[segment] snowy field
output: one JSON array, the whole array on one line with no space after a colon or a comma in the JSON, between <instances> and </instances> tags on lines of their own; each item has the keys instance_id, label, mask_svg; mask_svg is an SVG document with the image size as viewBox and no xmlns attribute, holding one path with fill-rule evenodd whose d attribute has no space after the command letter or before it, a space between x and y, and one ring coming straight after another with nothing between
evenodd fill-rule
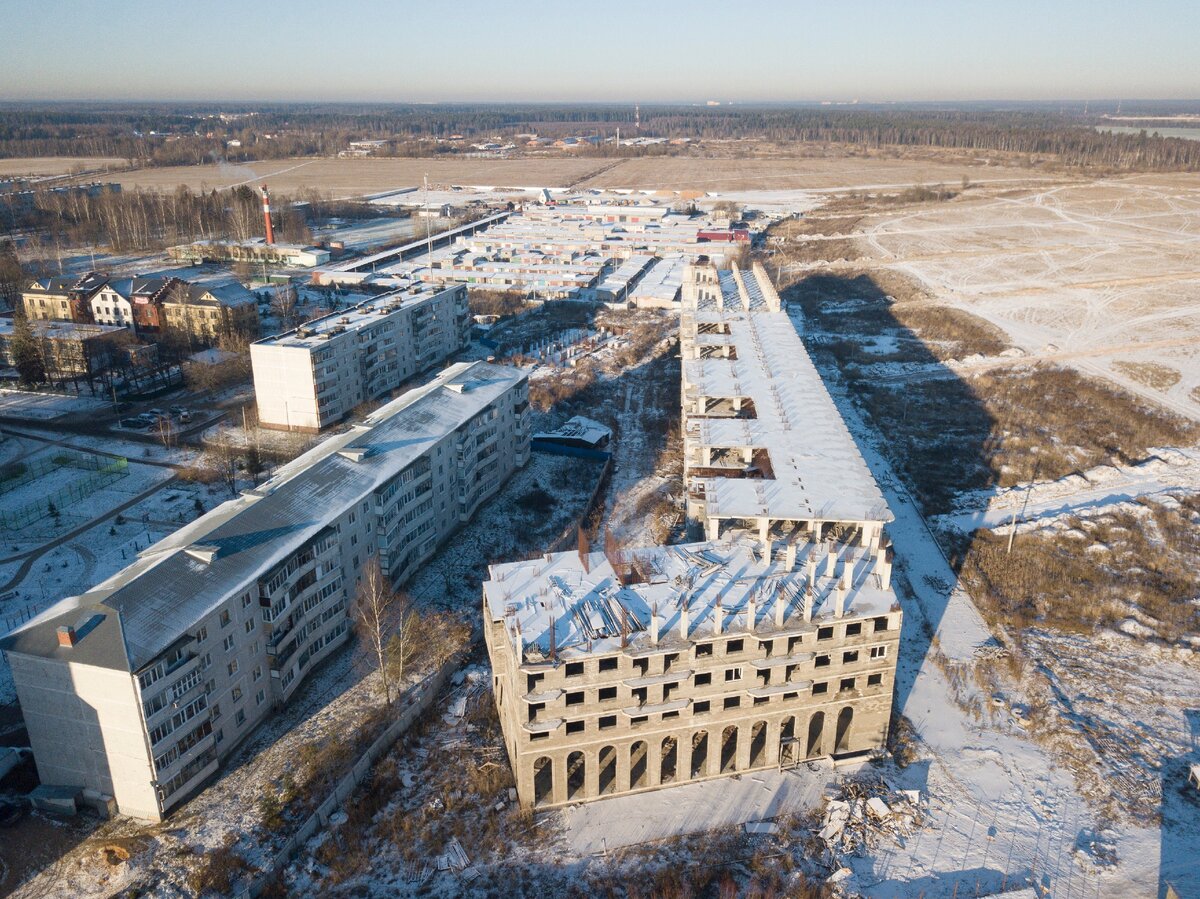
<instances>
[{"instance_id":1,"label":"snowy field","mask_svg":"<svg viewBox=\"0 0 1200 899\"><path fill-rule=\"evenodd\" d=\"M1195 301L1200 285L1200 175L1171 174L1063 184L1046 189L964 195L954 201L910 207L900 214L874 216L859 241L875 264L912 274L938 298L998 325L1029 357L1055 356L1087 373L1100 374L1191 418L1200 418L1200 308Z\"/></svg>"},{"instance_id":2,"label":"snowy field","mask_svg":"<svg viewBox=\"0 0 1200 899\"><path fill-rule=\"evenodd\" d=\"M19 390L0 389L0 417L6 417L42 421L51 421L65 415L75 413L85 413L108 406L107 400L90 396L19 391Z\"/></svg>"}]
</instances>

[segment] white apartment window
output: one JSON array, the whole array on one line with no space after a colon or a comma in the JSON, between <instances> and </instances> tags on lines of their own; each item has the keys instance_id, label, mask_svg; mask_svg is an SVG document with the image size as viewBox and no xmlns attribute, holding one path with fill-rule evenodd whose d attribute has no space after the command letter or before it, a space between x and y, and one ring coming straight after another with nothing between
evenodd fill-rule
<instances>
[{"instance_id":1,"label":"white apartment window","mask_svg":"<svg viewBox=\"0 0 1200 899\"><path fill-rule=\"evenodd\" d=\"M208 634L206 625L199 629L196 634L196 638L195 638L197 642L202 642L207 639Z\"/></svg>"},{"instance_id":2,"label":"white apartment window","mask_svg":"<svg viewBox=\"0 0 1200 899\"><path fill-rule=\"evenodd\" d=\"M251 597L250 594L243 595L241 605L243 609L250 605L251 601Z\"/></svg>"},{"instance_id":3,"label":"white apartment window","mask_svg":"<svg viewBox=\"0 0 1200 899\"><path fill-rule=\"evenodd\" d=\"M224 738L223 733L223 729L216 731L215 736L215 742L218 744L223 741Z\"/></svg>"},{"instance_id":4,"label":"white apartment window","mask_svg":"<svg viewBox=\"0 0 1200 899\"><path fill-rule=\"evenodd\" d=\"M256 696L256 705L261 705L265 698L265 691L259 690Z\"/></svg>"},{"instance_id":5,"label":"white apartment window","mask_svg":"<svg viewBox=\"0 0 1200 899\"><path fill-rule=\"evenodd\" d=\"M231 621L231 617L229 612L227 609L221 611L219 619L221 627L227 626Z\"/></svg>"},{"instance_id":6,"label":"white apartment window","mask_svg":"<svg viewBox=\"0 0 1200 899\"><path fill-rule=\"evenodd\" d=\"M253 632L255 628L255 620L252 618L246 621L244 626L245 632L249 634Z\"/></svg>"},{"instance_id":7,"label":"white apartment window","mask_svg":"<svg viewBox=\"0 0 1200 899\"><path fill-rule=\"evenodd\" d=\"M213 704L211 708L211 717L214 721L221 717L221 710L219 704Z\"/></svg>"},{"instance_id":8,"label":"white apartment window","mask_svg":"<svg viewBox=\"0 0 1200 899\"><path fill-rule=\"evenodd\" d=\"M870 658L875 659L887 657L887 646L876 646L870 648Z\"/></svg>"},{"instance_id":9,"label":"white apartment window","mask_svg":"<svg viewBox=\"0 0 1200 899\"><path fill-rule=\"evenodd\" d=\"M201 659L200 666L200 670L206 670L211 664L211 653L206 653Z\"/></svg>"},{"instance_id":10,"label":"white apartment window","mask_svg":"<svg viewBox=\"0 0 1200 899\"><path fill-rule=\"evenodd\" d=\"M236 686L232 690L232 700L235 702L239 702L242 698L243 693L240 687Z\"/></svg>"},{"instance_id":11,"label":"white apartment window","mask_svg":"<svg viewBox=\"0 0 1200 899\"><path fill-rule=\"evenodd\" d=\"M229 676L232 676L236 674L239 668L237 659L233 659L228 663L227 668Z\"/></svg>"},{"instance_id":12,"label":"white apartment window","mask_svg":"<svg viewBox=\"0 0 1200 899\"><path fill-rule=\"evenodd\" d=\"M229 652L233 649L235 641L233 635L227 635L223 641L223 648L225 652Z\"/></svg>"},{"instance_id":13,"label":"white apartment window","mask_svg":"<svg viewBox=\"0 0 1200 899\"><path fill-rule=\"evenodd\" d=\"M235 725L240 726L245 722L245 715L244 710L239 709L235 716Z\"/></svg>"},{"instance_id":14,"label":"white apartment window","mask_svg":"<svg viewBox=\"0 0 1200 899\"><path fill-rule=\"evenodd\" d=\"M253 680L257 681L261 678L262 674L262 670L261 666L256 666L253 672Z\"/></svg>"}]
</instances>

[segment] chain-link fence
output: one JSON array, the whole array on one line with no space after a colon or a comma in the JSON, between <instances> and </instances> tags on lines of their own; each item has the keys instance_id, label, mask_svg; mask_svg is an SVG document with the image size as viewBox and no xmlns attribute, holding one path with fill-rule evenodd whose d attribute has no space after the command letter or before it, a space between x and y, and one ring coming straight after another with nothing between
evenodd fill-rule
<instances>
[{"instance_id":1,"label":"chain-link fence","mask_svg":"<svg viewBox=\"0 0 1200 899\"><path fill-rule=\"evenodd\" d=\"M23 464L28 472L38 472L28 477L22 471L23 484L64 467L80 468L90 473L57 490L17 508L0 510L0 524L4 529L12 531L20 530L47 516L54 516L128 474L128 460L123 457L98 456L80 453L65 452Z\"/></svg>"}]
</instances>

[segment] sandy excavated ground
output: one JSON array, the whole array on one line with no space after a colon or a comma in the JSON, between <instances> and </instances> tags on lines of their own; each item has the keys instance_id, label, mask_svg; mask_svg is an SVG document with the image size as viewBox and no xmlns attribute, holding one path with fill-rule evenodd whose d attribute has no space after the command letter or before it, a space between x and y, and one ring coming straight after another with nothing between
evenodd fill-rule
<instances>
[{"instance_id":1,"label":"sandy excavated ground","mask_svg":"<svg viewBox=\"0 0 1200 899\"><path fill-rule=\"evenodd\" d=\"M939 298L1003 327L1012 342L1031 356L1051 358L1112 379L1128 389L1194 418L1200 418L1200 207L1200 175L1180 174L1130 177L982 197L965 196L948 203L931 204L870 222L861 243L879 262L917 277ZM1165 368L1138 377L1130 373L1128 363L1152 363Z\"/></svg>"}]
</instances>

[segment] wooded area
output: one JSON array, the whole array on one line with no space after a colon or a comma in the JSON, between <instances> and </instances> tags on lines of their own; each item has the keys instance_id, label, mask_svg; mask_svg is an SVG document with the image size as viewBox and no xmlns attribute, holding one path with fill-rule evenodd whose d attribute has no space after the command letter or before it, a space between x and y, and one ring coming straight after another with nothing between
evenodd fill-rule
<instances>
[{"instance_id":1,"label":"wooded area","mask_svg":"<svg viewBox=\"0 0 1200 899\"><path fill-rule=\"evenodd\" d=\"M131 165L176 165L333 155L354 140L384 139L392 142L377 152L397 156L430 155L468 151L470 141L529 132L545 135L580 134L614 135L618 127L627 136L721 140L747 139L865 147L930 147L1054 156L1064 163L1127 170L1186 170L1200 166L1200 142L1156 136L1151 129L1137 135L1096 131L1106 121L1101 116L1034 105L1022 108L965 105L961 107L915 106L904 108L773 106L641 106L638 129L633 106L589 105L519 105L271 106L234 110L220 116L194 106L108 106L98 105L13 106L0 110L0 157L49 156L110 156L128 160ZM622 155L691 152L686 148L660 146L620 148ZM591 155L612 155L617 148L605 144L579 152ZM1171 106L1142 109L1147 117L1175 112ZM461 137L455 145L443 141Z\"/></svg>"}]
</instances>

